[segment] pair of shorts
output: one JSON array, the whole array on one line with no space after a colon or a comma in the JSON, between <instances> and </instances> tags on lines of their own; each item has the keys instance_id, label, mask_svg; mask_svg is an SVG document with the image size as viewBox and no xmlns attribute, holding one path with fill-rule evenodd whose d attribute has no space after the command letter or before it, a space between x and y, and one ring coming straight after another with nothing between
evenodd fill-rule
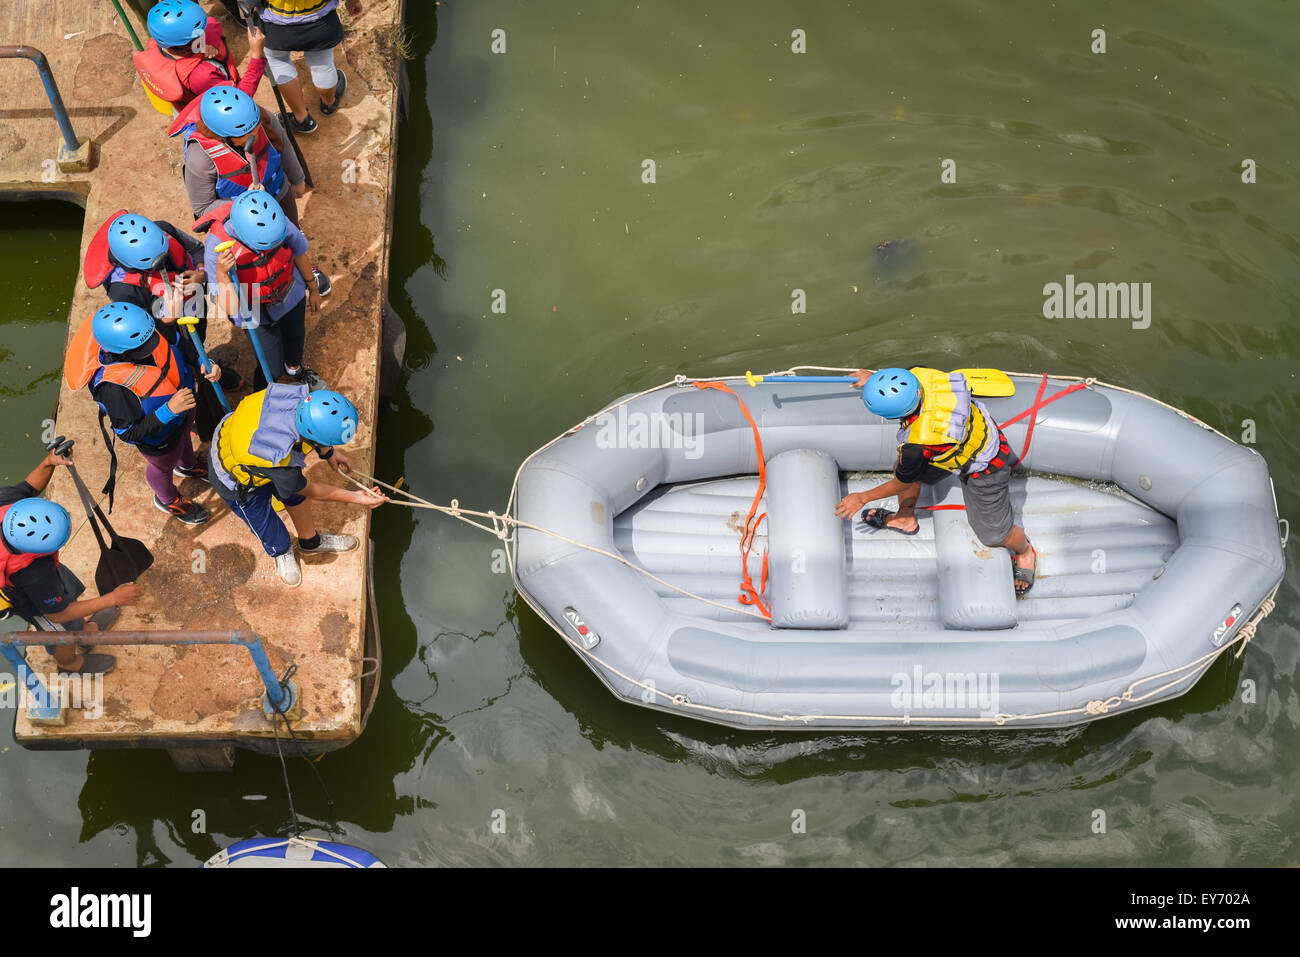
<instances>
[{"instance_id":1,"label":"pair of shorts","mask_svg":"<svg viewBox=\"0 0 1300 957\"><path fill-rule=\"evenodd\" d=\"M1002 468L990 473L983 473L978 478L963 479L962 486L967 520L983 545L992 547L1002 544L1015 526L1014 514L1009 493L1009 480L1020 459L1013 454Z\"/></svg>"},{"instance_id":2,"label":"pair of shorts","mask_svg":"<svg viewBox=\"0 0 1300 957\"><path fill-rule=\"evenodd\" d=\"M303 23L286 24L275 22L261 21L261 28L266 38L266 47L271 50L294 52L329 50L343 42L344 32L338 13L336 9L323 17Z\"/></svg>"}]
</instances>

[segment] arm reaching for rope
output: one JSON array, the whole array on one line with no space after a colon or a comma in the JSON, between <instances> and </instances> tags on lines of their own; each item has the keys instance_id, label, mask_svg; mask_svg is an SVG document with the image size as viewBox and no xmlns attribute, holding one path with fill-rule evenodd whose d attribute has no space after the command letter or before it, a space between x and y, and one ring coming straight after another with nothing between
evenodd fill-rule
<instances>
[{"instance_id":1,"label":"arm reaching for rope","mask_svg":"<svg viewBox=\"0 0 1300 957\"><path fill-rule=\"evenodd\" d=\"M324 483L308 482L298 493L306 498L321 501L332 501L356 504L372 509L388 501L388 497L376 486L364 491L353 491Z\"/></svg>"}]
</instances>

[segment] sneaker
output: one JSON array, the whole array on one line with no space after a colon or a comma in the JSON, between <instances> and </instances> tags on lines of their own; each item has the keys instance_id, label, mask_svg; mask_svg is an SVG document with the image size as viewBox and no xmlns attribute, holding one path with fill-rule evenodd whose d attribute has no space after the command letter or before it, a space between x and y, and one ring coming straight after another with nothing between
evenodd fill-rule
<instances>
[{"instance_id":1,"label":"sneaker","mask_svg":"<svg viewBox=\"0 0 1300 957\"><path fill-rule=\"evenodd\" d=\"M327 104L322 101L320 107L322 114L328 116L333 114L338 110L341 99L347 88L347 78L345 73L341 70L336 68L337 81L335 89L334 100L332 104Z\"/></svg>"},{"instance_id":2,"label":"sneaker","mask_svg":"<svg viewBox=\"0 0 1300 957\"><path fill-rule=\"evenodd\" d=\"M359 544L358 539L352 535L342 534L332 534L320 533L320 543L317 547L309 549L303 547L299 542L299 550L307 554L313 554L329 552L346 552L357 548Z\"/></svg>"},{"instance_id":3,"label":"sneaker","mask_svg":"<svg viewBox=\"0 0 1300 957\"><path fill-rule=\"evenodd\" d=\"M181 477L198 479L205 482L209 482L208 469L206 460L204 456L198 455L196 458L196 464L190 467L178 466L173 469L174 475Z\"/></svg>"},{"instance_id":4,"label":"sneaker","mask_svg":"<svg viewBox=\"0 0 1300 957\"><path fill-rule=\"evenodd\" d=\"M292 382L305 385L312 392L327 388L327 382L310 368L303 366L294 373L286 373L286 377Z\"/></svg>"},{"instance_id":5,"label":"sneaker","mask_svg":"<svg viewBox=\"0 0 1300 957\"><path fill-rule=\"evenodd\" d=\"M274 561L277 573L283 582L290 587L298 587L301 583L301 574L296 557L292 550L275 556Z\"/></svg>"},{"instance_id":6,"label":"sneaker","mask_svg":"<svg viewBox=\"0 0 1300 957\"><path fill-rule=\"evenodd\" d=\"M99 631L103 632L110 630L120 617L122 609L118 606L114 606L101 610L91 615L89 620L97 625Z\"/></svg>"},{"instance_id":7,"label":"sneaker","mask_svg":"<svg viewBox=\"0 0 1300 957\"><path fill-rule=\"evenodd\" d=\"M300 121L291 113L287 113L288 122L293 132L300 135L314 133L318 128L318 124L309 112L305 120Z\"/></svg>"},{"instance_id":8,"label":"sneaker","mask_svg":"<svg viewBox=\"0 0 1300 957\"><path fill-rule=\"evenodd\" d=\"M116 662L115 656L101 653L83 654L83 663L80 668L70 670L59 667L59 673L63 675L76 674L106 674L114 669Z\"/></svg>"},{"instance_id":9,"label":"sneaker","mask_svg":"<svg viewBox=\"0 0 1300 957\"><path fill-rule=\"evenodd\" d=\"M313 269L313 272L319 295L323 298L329 295L332 285L328 277L318 269Z\"/></svg>"},{"instance_id":10,"label":"sneaker","mask_svg":"<svg viewBox=\"0 0 1300 957\"><path fill-rule=\"evenodd\" d=\"M207 509L197 503L180 496L170 504L165 504L155 494L153 501L155 507L188 525L196 525L204 523L211 517Z\"/></svg>"}]
</instances>

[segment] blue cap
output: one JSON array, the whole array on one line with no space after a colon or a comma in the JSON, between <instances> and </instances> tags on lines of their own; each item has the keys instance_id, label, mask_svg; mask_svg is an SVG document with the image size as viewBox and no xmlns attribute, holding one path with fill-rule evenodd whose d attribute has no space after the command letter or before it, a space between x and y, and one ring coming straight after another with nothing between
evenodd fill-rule
<instances>
[{"instance_id":1,"label":"blue cap","mask_svg":"<svg viewBox=\"0 0 1300 957\"><path fill-rule=\"evenodd\" d=\"M230 231L246 246L261 251L273 249L283 242L287 234L287 217L276 200L264 190L247 190L233 200L228 216Z\"/></svg>"},{"instance_id":2,"label":"blue cap","mask_svg":"<svg viewBox=\"0 0 1300 957\"><path fill-rule=\"evenodd\" d=\"M108 246L111 257L119 266L138 271L154 269L169 250L168 235L152 221L142 216L125 212L112 221L108 233Z\"/></svg>"},{"instance_id":3,"label":"blue cap","mask_svg":"<svg viewBox=\"0 0 1300 957\"><path fill-rule=\"evenodd\" d=\"M199 112L204 125L217 136L223 138L242 136L252 131L258 126L261 116L260 109L250 96L234 86L219 85L210 88L201 96Z\"/></svg>"}]
</instances>

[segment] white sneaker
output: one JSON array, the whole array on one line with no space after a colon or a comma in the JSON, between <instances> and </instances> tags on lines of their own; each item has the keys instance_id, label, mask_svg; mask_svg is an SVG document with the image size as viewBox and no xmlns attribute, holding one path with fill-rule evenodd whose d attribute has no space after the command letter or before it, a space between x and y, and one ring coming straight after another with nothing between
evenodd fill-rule
<instances>
[{"instance_id":1,"label":"white sneaker","mask_svg":"<svg viewBox=\"0 0 1300 957\"><path fill-rule=\"evenodd\" d=\"M275 556L274 560L276 569L282 581L290 587L300 586L302 578L297 559L292 550Z\"/></svg>"},{"instance_id":2,"label":"white sneaker","mask_svg":"<svg viewBox=\"0 0 1300 957\"><path fill-rule=\"evenodd\" d=\"M357 548L359 544L358 539L352 535L319 533L320 543L316 548L303 548L299 542L299 550L308 554L328 552L346 552Z\"/></svg>"}]
</instances>

